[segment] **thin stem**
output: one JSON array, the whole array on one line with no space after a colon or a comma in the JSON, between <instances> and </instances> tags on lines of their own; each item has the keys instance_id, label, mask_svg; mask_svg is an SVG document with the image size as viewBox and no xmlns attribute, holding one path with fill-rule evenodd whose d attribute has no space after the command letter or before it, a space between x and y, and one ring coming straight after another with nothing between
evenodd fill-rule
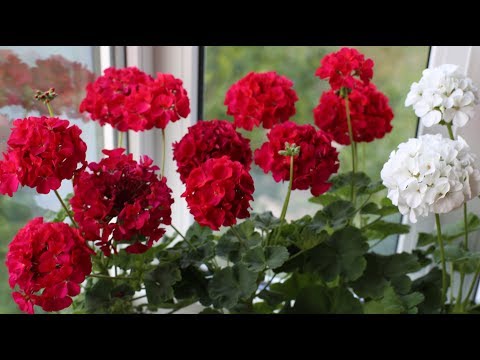
<instances>
[{"instance_id":1,"label":"thin stem","mask_svg":"<svg viewBox=\"0 0 480 360\"><path fill-rule=\"evenodd\" d=\"M290 156L290 169L289 180L289 184L287 192L282 209L281 215L280 218L280 224L277 230L277 232L274 243L276 243L281 232L281 228L283 224L287 211L293 184L294 162L294 156Z\"/></svg>"},{"instance_id":2,"label":"thin stem","mask_svg":"<svg viewBox=\"0 0 480 360\"><path fill-rule=\"evenodd\" d=\"M233 227L230 228L239 241L241 247L245 246L244 245L244 242L240 235L235 227L231 226Z\"/></svg>"},{"instance_id":3,"label":"thin stem","mask_svg":"<svg viewBox=\"0 0 480 360\"><path fill-rule=\"evenodd\" d=\"M188 240L186 238L173 224L170 224L170 225L184 241L186 241L189 246L195 251L197 250L195 246Z\"/></svg>"},{"instance_id":4,"label":"thin stem","mask_svg":"<svg viewBox=\"0 0 480 360\"><path fill-rule=\"evenodd\" d=\"M98 278L103 279L120 280L130 280L130 278L121 276L112 277L107 275L95 274L91 274L86 277Z\"/></svg>"},{"instance_id":5,"label":"thin stem","mask_svg":"<svg viewBox=\"0 0 480 360\"><path fill-rule=\"evenodd\" d=\"M445 308L446 297L447 285L447 277L446 279L447 272L446 267L445 254L443 240L441 229L440 217L439 214L435 214L437 233L437 237L439 245L440 251L441 260L442 268L442 312L444 312Z\"/></svg>"},{"instance_id":6,"label":"thin stem","mask_svg":"<svg viewBox=\"0 0 480 360\"><path fill-rule=\"evenodd\" d=\"M465 266L463 263L460 268L460 282L457 299L456 305L463 311L462 299L462 295L464 283L465 275ZM464 250L468 251L469 246L468 245L468 221L467 214L468 216L467 205L466 201L463 205L464 225L464 239L463 244ZM445 123L451 140L455 140L453 132L451 123ZM453 270L452 275L453 277Z\"/></svg>"},{"instance_id":7,"label":"thin stem","mask_svg":"<svg viewBox=\"0 0 480 360\"><path fill-rule=\"evenodd\" d=\"M372 249L381 243L388 238L384 238L384 239L379 240L371 246L370 245L370 249Z\"/></svg>"},{"instance_id":8,"label":"thin stem","mask_svg":"<svg viewBox=\"0 0 480 360\"><path fill-rule=\"evenodd\" d=\"M162 142L163 150L162 159L161 176L163 179L164 175L165 168L166 150L166 140L165 131L166 130L162 129Z\"/></svg>"},{"instance_id":9,"label":"thin stem","mask_svg":"<svg viewBox=\"0 0 480 360\"><path fill-rule=\"evenodd\" d=\"M78 225L73 218L70 213L67 207L62 199L59 194L57 190L54 190L54 192L57 198L61 204L64 210L66 211L67 215L70 219L72 223L72 225L78 228Z\"/></svg>"},{"instance_id":10,"label":"thin stem","mask_svg":"<svg viewBox=\"0 0 480 360\"><path fill-rule=\"evenodd\" d=\"M53 109L52 108L49 102L48 103L47 101L46 106L49 112L50 117L54 117Z\"/></svg>"},{"instance_id":11,"label":"thin stem","mask_svg":"<svg viewBox=\"0 0 480 360\"><path fill-rule=\"evenodd\" d=\"M117 148L121 148L123 143L123 133L124 132L120 131L118 137L118 141Z\"/></svg>"},{"instance_id":12,"label":"thin stem","mask_svg":"<svg viewBox=\"0 0 480 360\"><path fill-rule=\"evenodd\" d=\"M477 282L478 278L480 275L480 267L479 267L474 275L465 299L464 304L463 302L463 307L465 307L469 302L474 289Z\"/></svg>"},{"instance_id":13,"label":"thin stem","mask_svg":"<svg viewBox=\"0 0 480 360\"><path fill-rule=\"evenodd\" d=\"M355 205L356 196L355 191L355 184L354 177L355 179L355 174L357 171L357 164L356 159L357 161L356 147L353 135L353 131L351 121L350 109L349 104L348 93L345 97L345 102L347 122L351 146L352 166L352 172L351 195L351 200L354 204Z\"/></svg>"},{"instance_id":14,"label":"thin stem","mask_svg":"<svg viewBox=\"0 0 480 360\"><path fill-rule=\"evenodd\" d=\"M279 273L275 274L274 274L266 284L261 291L259 291L256 295L255 293L255 297L259 295L262 291L267 290L268 286L271 284L274 279L278 274Z\"/></svg>"},{"instance_id":15,"label":"thin stem","mask_svg":"<svg viewBox=\"0 0 480 360\"><path fill-rule=\"evenodd\" d=\"M447 123L446 125L447 127L450 139L455 140L454 135L452 130L452 126L451 123Z\"/></svg>"},{"instance_id":16,"label":"thin stem","mask_svg":"<svg viewBox=\"0 0 480 360\"><path fill-rule=\"evenodd\" d=\"M145 295L142 295L135 298L132 298L131 301L134 301L147 297L146 293Z\"/></svg>"}]
</instances>

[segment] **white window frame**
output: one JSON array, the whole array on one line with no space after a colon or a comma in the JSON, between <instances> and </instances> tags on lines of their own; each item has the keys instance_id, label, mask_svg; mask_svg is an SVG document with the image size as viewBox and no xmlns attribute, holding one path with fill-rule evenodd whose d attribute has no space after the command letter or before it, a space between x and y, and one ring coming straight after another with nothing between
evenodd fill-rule
<instances>
[{"instance_id":1,"label":"white window frame","mask_svg":"<svg viewBox=\"0 0 480 360\"><path fill-rule=\"evenodd\" d=\"M464 72L477 84L480 84L480 46L432 46L430 53L428 67L433 68L446 63L459 65ZM410 252L415 249L419 232L431 232L435 231L435 220L433 215L426 218L422 218L415 224L411 224L411 229L410 233L399 237L397 248L397 252ZM474 118L468 122L466 126L458 130L457 134L463 137L470 146L473 152L480 158L480 143L479 139L480 129L480 106L477 106ZM446 127L438 125L427 128L420 123L417 135L441 133L443 136L448 137ZM463 216L463 208L450 213L440 216L442 224L459 221ZM472 250L480 250L480 232L470 234L470 246ZM478 198L468 202L468 211L480 214L480 201ZM472 275L467 275L463 292L465 294L471 281ZM477 289L475 298L476 302L480 302L480 292L477 284ZM454 284L458 284L458 273L453 280ZM420 276L430 270L426 268L423 272L418 274ZM409 223L405 216L402 223ZM458 290L454 288L454 294Z\"/></svg>"}]
</instances>

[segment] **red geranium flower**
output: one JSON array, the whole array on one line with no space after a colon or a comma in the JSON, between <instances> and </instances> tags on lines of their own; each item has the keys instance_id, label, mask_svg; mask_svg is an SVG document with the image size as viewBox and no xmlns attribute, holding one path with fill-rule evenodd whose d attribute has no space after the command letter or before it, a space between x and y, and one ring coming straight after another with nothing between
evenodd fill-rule
<instances>
[{"instance_id":1,"label":"red geranium flower","mask_svg":"<svg viewBox=\"0 0 480 360\"><path fill-rule=\"evenodd\" d=\"M272 128L268 134L269 141L264 143L261 147L254 152L255 163L262 168L265 173L272 172L273 177L276 182L289 180L290 176L290 157L278 154L280 150L284 150L286 142L300 146L300 154L294 158L294 168L292 189L299 189L304 190L310 188L311 192L315 197L325 192L330 188L331 184L327 182L329 178L332 174L337 172L339 166L338 159L338 153L331 144L331 136L323 131L316 131L314 127L310 125L299 125L289 121L282 124L279 124Z\"/></svg>"},{"instance_id":2,"label":"red geranium flower","mask_svg":"<svg viewBox=\"0 0 480 360\"><path fill-rule=\"evenodd\" d=\"M262 123L264 128L269 129L277 123L286 121L295 114L295 103L298 99L296 92L292 88L293 82L286 77L277 74L273 70L272 72L258 73L251 72L230 87L226 95L224 103L228 107L227 114L234 116L234 125L250 131L254 126L258 126Z\"/></svg>"},{"instance_id":3,"label":"red geranium flower","mask_svg":"<svg viewBox=\"0 0 480 360\"><path fill-rule=\"evenodd\" d=\"M72 228L64 223L44 223L42 218L38 217L32 220L19 231L10 244L6 259L6 263L9 273L9 286L16 291L11 295L22 311L33 314L35 305L42 307L46 311L59 311L69 306L72 302L71 297L80 294L80 285L91 272L92 266L90 256L93 252L87 245L77 229Z\"/></svg>"},{"instance_id":4,"label":"red geranium flower","mask_svg":"<svg viewBox=\"0 0 480 360\"><path fill-rule=\"evenodd\" d=\"M175 78L171 75L159 73L155 79L135 67L129 67L121 69L109 68L105 70L104 75L99 77L87 86L87 95L80 105L80 112L87 111L93 120L98 120L102 126L108 123L120 131L143 131L156 127L164 129L169 121L175 121L188 115L190 111L188 97L181 80Z\"/></svg>"},{"instance_id":5,"label":"red geranium flower","mask_svg":"<svg viewBox=\"0 0 480 360\"><path fill-rule=\"evenodd\" d=\"M13 121L13 127L7 144L8 148L3 161L0 162L0 193L10 195L18 189L18 184L25 185L36 189L38 193L46 194L59 188L63 179L70 179L86 165L86 145L80 137L81 131L75 124L69 127L70 123L66 120L62 120L58 118L42 117L31 117ZM11 177L14 173L19 181L14 181ZM82 168L76 169L80 162ZM8 182L5 177L9 178Z\"/></svg>"},{"instance_id":6,"label":"red geranium flower","mask_svg":"<svg viewBox=\"0 0 480 360\"><path fill-rule=\"evenodd\" d=\"M366 85L368 84L373 76L373 68L374 62L370 59L365 59L364 55L360 53L355 49L349 48L343 48L337 52L326 55L321 61L321 65L314 74L322 79L328 79L333 90L338 90L344 87L351 89L355 88L356 76Z\"/></svg>"},{"instance_id":7,"label":"red geranium flower","mask_svg":"<svg viewBox=\"0 0 480 360\"><path fill-rule=\"evenodd\" d=\"M190 102L186 91L182 85L182 81L169 74L157 73L157 77L151 87L152 95L151 115L154 128L165 129L169 121L174 122L182 118L186 118L190 112Z\"/></svg>"},{"instance_id":8,"label":"red geranium flower","mask_svg":"<svg viewBox=\"0 0 480 360\"><path fill-rule=\"evenodd\" d=\"M85 171L75 178L74 185L74 195L70 201L74 213L74 217L86 239L97 241L96 245L100 246L106 256L110 256L112 251L116 251L113 241L130 244L125 250L130 253L143 253L164 235L165 229L160 227L161 223L168 226L171 222L171 206L173 202L171 195L171 189L167 186L165 176L160 180L155 173L158 168L149 157L143 156L138 164L131 154L123 154L124 149L102 150L108 157L103 159L98 163L91 163L87 166L92 172Z\"/></svg>"},{"instance_id":9,"label":"red geranium flower","mask_svg":"<svg viewBox=\"0 0 480 360\"><path fill-rule=\"evenodd\" d=\"M195 219L200 225L209 227L214 230L218 230L222 225L227 226L236 224L237 220L249 217L250 202L253 198L254 186L253 179L240 162L231 160L226 156L209 159L201 165L193 170L186 181L186 190L181 197L185 197L191 212Z\"/></svg>"},{"instance_id":10,"label":"red geranium flower","mask_svg":"<svg viewBox=\"0 0 480 360\"><path fill-rule=\"evenodd\" d=\"M377 138L382 138L384 135L392 130L391 122L394 116L388 102L388 98L376 88L371 82L369 85L355 88L348 96L353 136L355 142L370 142ZM350 142L346 113L345 100L332 90L323 93L318 105L314 110L315 124L321 129L331 134L337 143L349 146Z\"/></svg>"},{"instance_id":11,"label":"red geranium flower","mask_svg":"<svg viewBox=\"0 0 480 360\"><path fill-rule=\"evenodd\" d=\"M249 145L250 141L237 132L232 124L225 120L212 120L210 121L200 121L188 129L188 133L178 142L173 144L173 157L177 164L177 170L180 175L181 181L185 183L187 178L194 168L198 167L207 160L211 158L217 158L226 155L233 161L239 161L248 172L252 161L252 152Z\"/></svg>"}]
</instances>

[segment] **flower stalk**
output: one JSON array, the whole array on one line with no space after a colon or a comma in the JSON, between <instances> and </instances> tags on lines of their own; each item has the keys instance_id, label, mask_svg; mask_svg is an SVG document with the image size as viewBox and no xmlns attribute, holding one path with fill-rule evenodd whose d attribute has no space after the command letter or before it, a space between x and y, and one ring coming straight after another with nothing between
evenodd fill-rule
<instances>
[{"instance_id":1,"label":"flower stalk","mask_svg":"<svg viewBox=\"0 0 480 360\"><path fill-rule=\"evenodd\" d=\"M445 255L444 245L443 240L441 226L440 218L439 214L435 214L436 225L437 233L437 238L439 246L440 252L442 271L442 294L441 298L442 308L442 312L446 311L445 310L445 307L447 287L447 275Z\"/></svg>"}]
</instances>

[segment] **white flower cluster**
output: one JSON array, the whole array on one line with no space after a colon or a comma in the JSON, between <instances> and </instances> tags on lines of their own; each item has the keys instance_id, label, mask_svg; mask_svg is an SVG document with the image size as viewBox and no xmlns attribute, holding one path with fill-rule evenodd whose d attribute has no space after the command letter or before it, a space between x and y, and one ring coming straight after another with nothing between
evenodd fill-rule
<instances>
[{"instance_id":1,"label":"white flower cluster","mask_svg":"<svg viewBox=\"0 0 480 360\"><path fill-rule=\"evenodd\" d=\"M474 163L476 158L465 141L460 137L456 140L451 140L443 137L439 134L433 135L424 135L417 138L413 138L401 144L390 155L389 160L385 163L381 172L381 177L388 190L388 196L403 215L408 215L411 222L416 223L418 216L427 216L430 212L437 213L447 213L461 206L465 202L477 196L480 188L480 172Z\"/></svg>"},{"instance_id":2,"label":"white flower cluster","mask_svg":"<svg viewBox=\"0 0 480 360\"><path fill-rule=\"evenodd\" d=\"M472 82L472 80L461 73L457 65L448 64L444 64L440 66L432 69L425 69L422 74L422 77L418 83L413 83L405 101L405 106L413 106L416 115L421 118L424 126L429 127L439 123L443 120L447 123L452 123L456 127L463 127L473 115L474 107L478 102L478 98L477 89Z\"/></svg>"}]
</instances>

